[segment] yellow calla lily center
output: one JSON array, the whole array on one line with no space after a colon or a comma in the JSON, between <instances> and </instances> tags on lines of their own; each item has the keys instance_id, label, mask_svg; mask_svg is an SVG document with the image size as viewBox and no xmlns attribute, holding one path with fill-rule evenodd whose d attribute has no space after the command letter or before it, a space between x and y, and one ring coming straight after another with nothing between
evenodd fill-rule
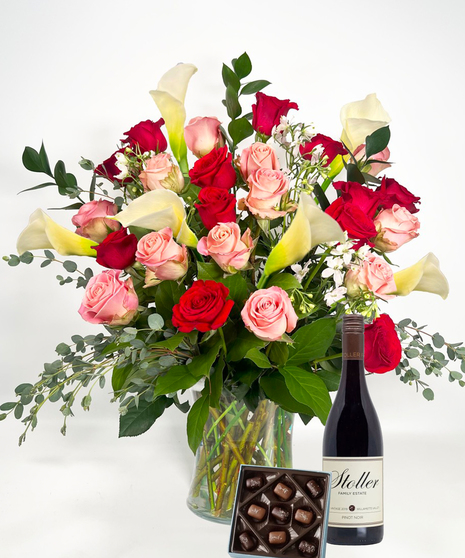
<instances>
[{"instance_id":1,"label":"yellow calla lily center","mask_svg":"<svg viewBox=\"0 0 465 558\"><path fill-rule=\"evenodd\" d=\"M364 144L366 137L380 128L387 126L391 120L389 115L382 106L375 93L366 96L364 100L357 101L344 105L341 110L340 117L343 128L341 136L341 140L352 152L360 145Z\"/></svg>"},{"instance_id":2,"label":"yellow calla lily center","mask_svg":"<svg viewBox=\"0 0 465 558\"><path fill-rule=\"evenodd\" d=\"M182 200L177 194L169 190L154 190L146 193L132 201L125 209L113 217L125 227L135 226L157 231L162 229L168 227L172 230L177 242L195 248L198 241L195 235L186 223L186 211Z\"/></svg>"},{"instance_id":3,"label":"yellow calla lily center","mask_svg":"<svg viewBox=\"0 0 465 558\"><path fill-rule=\"evenodd\" d=\"M168 132L169 140L171 149L174 156L177 160L184 174L188 173L187 153L187 149L184 137L184 125L186 117L184 102L188 84L192 76L197 72L197 68L191 64L178 64L163 75L158 84L157 90L149 91L162 115Z\"/></svg>"},{"instance_id":4,"label":"yellow calla lily center","mask_svg":"<svg viewBox=\"0 0 465 558\"><path fill-rule=\"evenodd\" d=\"M29 250L42 249L53 249L62 255L97 256L96 252L93 247L99 244L94 241L79 235L63 227L55 222L42 209L37 209L30 217L28 225L21 233L17 241L17 248L19 255Z\"/></svg>"},{"instance_id":5,"label":"yellow calla lily center","mask_svg":"<svg viewBox=\"0 0 465 558\"><path fill-rule=\"evenodd\" d=\"M445 300L449 293L449 285L446 278L439 268L439 262L436 256L432 253L428 253L425 257L415 264L401 271L394 273L394 279L396 286L396 295L405 296L409 294L413 291L419 291L428 292L439 295Z\"/></svg>"},{"instance_id":6,"label":"yellow calla lily center","mask_svg":"<svg viewBox=\"0 0 465 558\"><path fill-rule=\"evenodd\" d=\"M309 194L301 193L297 212L290 226L276 246L272 250L265 265L263 277L267 277L276 272L299 261L306 256L311 249L319 244L334 241L344 242L344 234L340 226L335 220L320 209Z\"/></svg>"}]
</instances>

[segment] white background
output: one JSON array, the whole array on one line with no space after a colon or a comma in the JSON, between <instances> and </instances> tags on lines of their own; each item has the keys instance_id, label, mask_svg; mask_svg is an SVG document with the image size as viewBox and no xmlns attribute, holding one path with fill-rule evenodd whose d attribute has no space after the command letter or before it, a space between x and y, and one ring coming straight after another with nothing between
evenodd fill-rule
<instances>
[{"instance_id":1,"label":"white background","mask_svg":"<svg viewBox=\"0 0 465 558\"><path fill-rule=\"evenodd\" d=\"M1 127L0 255L14 253L16 239L34 209L65 205L52 189L17 195L19 191L39 183L40 177L27 172L20 163L25 144L38 148L43 139L52 162L62 158L83 187L90 176L76 164L82 154L98 163L110 155L124 132L140 120L160 118L149 92L168 68L181 61L195 63L200 70L192 79L186 103L188 119L201 114L223 118L221 64L247 50L254 64L252 78L272 81L266 93L299 102L299 120L313 121L319 131L337 138L340 132L339 111L342 105L375 91L392 118L391 154L397 166L388 173L421 198L421 236L394 256L403 268L433 250L450 282L451 294L446 303L436 296L417 293L389 304L389 312L396 321L410 315L453 342L465 339L463 291L464 188L463 177L464 3L457 1L312 1L157 2L19 0L2 3L0 23ZM228 528L199 520L184 507L193 463L185 439L183 414L169 411L152 430L140 438L118 440L117 410L106 391L95 397L90 414L77 409L65 439L60 434L61 419L57 404L44 409L38 427L21 449L16 446L22 425L11 418L0 424L0 557L86 558L226 557ZM384 430L386 462L386 539L380 546L363 548L328 547L328 558L377 556L440 557L459 556L463 545L465 443L465 391L445 378L430 379L437 399L430 403L391 374L368 379ZM11 400L16 384L34 381L44 361L54 361L54 347L74 334L96 332L76 314L83 291L56 283L59 266L40 269L36 261L29 266L0 266L1 348L0 401ZM295 467L319 469L323 428L315 422L305 428L298 422L295 434ZM54 218L71 229L70 215L54 212Z\"/></svg>"}]
</instances>

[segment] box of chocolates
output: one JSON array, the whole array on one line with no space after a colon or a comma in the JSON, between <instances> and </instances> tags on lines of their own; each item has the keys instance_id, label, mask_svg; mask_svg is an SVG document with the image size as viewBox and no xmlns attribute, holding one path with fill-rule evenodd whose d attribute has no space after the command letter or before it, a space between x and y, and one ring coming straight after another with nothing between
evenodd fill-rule
<instances>
[{"instance_id":1,"label":"box of chocolates","mask_svg":"<svg viewBox=\"0 0 465 558\"><path fill-rule=\"evenodd\" d=\"M323 558L325 554L331 480L331 473L247 465L241 465L231 527L231 533L228 552L234 558L254 557L258 556L300 558Z\"/></svg>"}]
</instances>

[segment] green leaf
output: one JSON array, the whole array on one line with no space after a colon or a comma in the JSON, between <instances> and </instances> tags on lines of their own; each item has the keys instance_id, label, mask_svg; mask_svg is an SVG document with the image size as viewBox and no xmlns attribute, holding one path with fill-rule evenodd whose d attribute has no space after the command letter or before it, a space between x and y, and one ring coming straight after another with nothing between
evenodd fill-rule
<instances>
[{"instance_id":1,"label":"green leaf","mask_svg":"<svg viewBox=\"0 0 465 558\"><path fill-rule=\"evenodd\" d=\"M329 394L328 389L322 379L310 372L294 366L287 366L279 369L280 373L284 376L286 384L290 393L296 400L310 408L320 420L325 425L331 406L331 400Z\"/></svg>"},{"instance_id":2,"label":"green leaf","mask_svg":"<svg viewBox=\"0 0 465 558\"><path fill-rule=\"evenodd\" d=\"M154 347L166 348L172 351L178 347L182 342L186 334L182 332L179 332L165 340L154 343L149 346Z\"/></svg>"},{"instance_id":3,"label":"green leaf","mask_svg":"<svg viewBox=\"0 0 465 558\"><path fill-rule=\"evenodd\" d=\"M19 385L15 388L15 393L18 395L26 393L27 394L29 394L33 387L32 384L28 383L24 383Z\"/></svg>"},{"instance_id":4,"label":"green leaf","mask_svg":"<svg viewBox=\"0 0 465 558\"><path fill-rule=\"evenodd\" d=\"M228 126L228 130L235 146L237 146L240 142L254 134L254 129L248 120L244 117L232 120Z\"/></svg>"},{"instance_id":5,"label":"green leaf","mask_svg":"<svg viewBox=\"0 0 465 558\"><path fill-rule=\"evenodd\" d=\"M341 374L338 372L327 370L318 370L316 373L317 376L322 379L326 386L329 391L337 391L339 387Z\"/></svg>"},{"instance_id":6,"label":"green leaf","mask_svg":"<svg viewBox=\"0 0 465 558\"><path fill-rule=\"evenodd\" d=\"M19 258L22 263L29 264L33 262L34 257L32 253L28 251L26 251L19 256Z\"/></svg>"},{"instance_id":7,"label":"green leaf","mask_svg":"<svg viewBox=\"0 0 465 558\"><path fill-rule=\"evenodd\" d=\"M25 192L40 189L50 186L56 186L55 182L45 182L47 183L43 183L36 186L25 189L19 192L19 194ZM81 205L83 204L78 204Z\"/></svg>"},{"instance_id":8,"label":"green leaf","mask_svg":"<svg viewBox=\"0 0 465 558\"><path fill-rule=\"evenodd\" d=\"M278 342L271 342L271 348L269 353L269 357L272 362L280 366L284 366L287 362L289 355L289 348L286 343Z\"/></svg>"},{"instance_id":9,"label":"green leaf","mask_svg":"<svg viewBox=\"0 0 465 558\"><path fill-rule=\"evenodd\" d=\"M422 391L423 395L426 400L430 401L434 400L434 392L429 388L427 388Z\"/></svg>"},{"instance_id":10,"label":"green leaf","mask_svg":"<svg viewBox=\"0 0 465 558\"><path fill-rule=\"evenodd\" d=\"M43 142L42 142L39 154L40 163L44 173L49 174L47 175L52 176L52 174L47 154L46 153L45 148Z\"/></svg>"},{"instance_id":11,"label":"green leaf","mask_svg":"<svg viewBox=\"0 0 465 558\"><path fill-rule=\"evenodd\" d=\"M175 281L165 280L160 283L156 290L155 297L156 310L163 318L165 322L171 324L173 306L178 303L181 296L186 290Z\"/></svg>"},{"instance_id":12,"label":"green leaf","mask_svg":"<svg viewBox=\"0 0 465 558\"><path fill-rule=\"evenodd\" d=\"M263 353L257 348L252 348L246 353L245 357L255 363L254 364L260 368L265 368L263 369L271 368L271 364L267 356Z\"/></svg>"},{"instance_id":13,"label":"green leaf","mask_svg":"<svg viewBox=\"0 0 465 558\"><path fill-rule=\"evenodd\" d=\"M262 372L257 368L250 368L236 372L235 377L242 385L240 385L239 389L242 389L244 387L243 385L247 386L250 388L255 381L259 378ZM236 391L235 393L236 397L239 399ZM249 391L245 388L245 392Z\"/></svg>"},{"instance_id":14,"label":"green leaf","mask_svg":"<svg viewBox=\"0 0 465 558\"><path fill-rule=\"evenodd\" d=\"M293 335L294 344L289 347L289 354L288 365L296 365L312 361L316 359L324 357L333 340L336 330L336 320L332 318L321 318L312 323L301 328Z\"/></svg>"},{"instance_id":15,"label":"green leaf","mask_svg":"<svg viewBox=\"0 0 465 558\"><path fill-rule=\"evenodd\" d=\"M40 172L47 173L47 167L43 165L43 162L39 154L36 150L31 147L25 147L22 157L22 162L26 169L32 172Z\"/></svg>"},{"instance_id":16,"label":"green leaf","mask_svg":"<svg viewBox=\"0 0 465 558\"><path fill-rule=\"evenodd\" d=\"M155 313L148 316L148 325L152 330L157 331L161 330L162 329L164 325L164 321L162 316L157 313Z\"/></svg>"},{"instance_id":17,"label":"green leaf","mask_svg":"<svg viewBox=\"0 0 465 558\"><path fill-rule=\"evenodd\" d=\"M112 388L115 393L121 390L125 384L129 376L133 369L133 365L130 363L122 367L116 366L113 368L112 375Z\"/></svg>"},{"instance_id":18,"label":"green leaf","mask_svg":"<svg viewBox=\"0 0 465 558\"><path fill-rule=\"evenodd\" d=\"M16 407L17 403L15 402L7 402L1 405L0 406L0 410L3 411L9 411L14 408Z\"/></svg>"},{"instance_id":19,"label":"green leaf","mask_svg":"<svg viewBox=\"0 0 465 558\"><path fill-rule=\"evenodd\" d=\"M187 417L187 429L188 443L193 453L195 453L203 437L203 430L207 421L209 413L209 397L208 393L204 393L193 405Z\"/></svg>"},{"instance_id":20,"label":"green leaf","mask_svg":"<svg viewBox=\"0 0 465 558\"><path fill-rule=\"evenodd\" d=\"M411 319L409 318L407 318L402 320L398 323L398 327L400 328L403 328L407 326L411 323Z\"/></svg>"},{"instance_id":21,"label":"green leaf","mask_svg":"<svg viewBox=\"0 0 465 558\"><path fill-rule=\"evenodd\" d=\"M273 372L273 374L263 376L260 380L260 384L266 395L269 399L273 401L286 411L297 413L301 413L314 416L312 409L294 399L290 393L288 388L282 375L277 372Z\"/></svg>"},{"instance_id":22,"label":"green leaf","mask_svg":"<svg viewBox=\"0 0 465 558\"><path fill-rule=\"evenodd\" d=\"M434 345L436 348L442 348L445 342L444 339L439 333L435 333L432 338L432 341Z\"/></svg>"},{"instance_id":23,"label":"green leaf","mask_svg":"<svg viewBox=\"0 0 465 558\"><path fill-rule=\"evenodd\" d=\"M228 116L232 119L236 119L241 114L242 110L240 105L238 99L237 91L229 84L226 89L226 105Z\"/></svg>"},{"instance_id":24,"label":"green leaf","mask_svg":"<svg viewBox=\"0 0 465 558\"><path fill-rule=\"evenodd\" d=\"M213 372L210 376L210 385L209 402L209 406L213 408L218 408L221 395L223 387L223 371L225 364L223 357L220 357L216 364Z\"/></svg>"},{"instance_id":25,"label":"green leaf","mask_svg":"<svg viewBox=\"0 0 465 558\"><path fill-rule=\"evenodd\" d=\"M270 82L266 80L256 80L251 82L250 82L242 87L242 89L240 92L241 95L247 95L254 94L259 91L260 91L270 84Z\"/></svg>"},{"instance_id":26,"label":"green leaf","mask_svg":"<svg viewBox=\"0 0 465 558\"><path fill-rule=\"evenodd\" d=\"M61 356L65 356L71 352L71 350L68 344L64 343L60 343L55 349L58 355L59 354Z\"/></svg>"},{"instance_id":27,"label":"green leaf","mask_svg":"<svg viewBox=\"0 0 465 558\"><path fill-rule=\"evenodd\" d=\"M347 181L351 181L363 184L365 183L365 179L363 175L359 169L356 164L349 163L346 165L347 175Z\"/></svg>"},{"instance_id":28,"label":"green leaf","mask_svg":"<svg viewBox=\"0 0 465 558\"><path fill-rule=\"evenodd\" d=\"M208 376L210 374L210 370L213 365L215 361L221 346L221 340L218 338L212 348L208 352L195 357L192 360L185 368L187 368L188 372L198 379L204 376Z\"/></svg>"},{"instance_id":29,"label":"green leaf","mask_svg":"<svg viewBox=\"0 0 465 558\"><path fill-rule=\"evenodd\" d=\"M230 87L237 93L240 88L240 80L234 71L225 64L223 64L222 70L222 74L223 82L226 88Z\"/></svg>"},{"instance_id":30,"label":"green leaf","mask_svg":"<svg viewBox=\"0 0 465 558\"><path fill-rule=\"evenodd\" d=\"M15 418L19 420L22 416L23 415L24 407L21 403L18 403L15 408L14 413Z\"/></svg>"},{"instance_id":31,"label":"green leaf","mask_svg":"<svg viewBox=\"0 0 465 558\"><path fill-rule=\"evenodd\" d=\"M143 399L139 401L138 406L133 406L129 408L126 414L120 416L119 429L119 437L128 437L137 436L147 431L163 413L167 405L167 397L161 397L151 402L148 402Z\"/></svg>"},{"instance_id":32,"label":"green leaf","mask_svg":"<svg viewBox=\"0 0 465 558\"><path fill-rule=\"evenodd\" d=\"M252 64L248 55L245 51L240 57L232 61L232 64L235 72L239 79L242 79L250 74L252 70Z\"/></svg>"},{"instance_id":33,"label":"green leaf","mask_svg":"<svg viewBox=\"0 0 465 558\"><path fill-rule=\"evenodd\" d=\"M243 276L239 273L232 275L228 276L219 280L222 283L229 289L229 297L235 302L238 307L242 308L249 295L249 290L247 286L247 283Z\"/></svg>"},{"instance_id":34,"label":"green leaf","mask_svg":"<svg viewBox=\"0 0 465 558\"><path fill-rule=\"evenodd\" d=\"M77 210L81 208L83 204L79 202L77 203L71 204L63 207L51 208L47 208L50 210L55 210L53 211L62 210Z\"/></svg>"},{"instance_id":35,"label":"green leaf","mask_svg":"<svg viewBox=\"0 0 465 558\"><path fill-rule=\"evenodd\" d=\"M44 250L44 254L48 259L53 260L55 257L53 253L49 250Z\"/></svg>"},{"instance_id":36,"label":"green leaf","mask_svg":"<svg viewBox=\"0 0 465 558\"><path fill-rule=\"evenodd\" d=\"M62 195L68 195L68 190L77 190L77 183L76 179L74 175L66 172L65 164L61 161L58 161L55 166L54 173L54 177L58 187L59 193Z\"/></svg>"},{"instance_id":37,"label":"green leaf","mask_svg":"<svg viewBox=\"0 0 465 558\"><path fill-rule=\"evenodd\" d=\"M181 366L175 366L169 369L165 375L158 378L154 393L156 395L165 395L177 392L179 390L188 389L198 382L199 378L194 376L186 369L188 367L180 365Z\"/></svg>"},{"instance_id":38,"label":"green leaf","mask_svg":"<svg viewBox=\"0 0 465 558\"><path fill-rule=\"evenodd\" d=\"M13 254L11 254L8 260L8 264L9 266L14 267L20 264L21 262L20 258L17 256Z\"/></svg>"},{"instance_id":39,"label":"green leaf","mask_svg":"<svg viewBox=\"0 0 465 558\"><path fill-rule=\"evenodd\" d=\"M235 340L231 344L228 348L227 361L238 361L244 358L248 351L253 348L260 348L265 346L266 342L257 338L254 334L245 329L241 329Z\"/></svg>"},{"instance_id":40,"label":"green leaf","mask_svg":"<svg viewBox=\"0 0 465 558\"><path fill-rule=\"evenodd\" d=\"M366 137L366 157L367 159L380 152L384 150L388 145L390 138L390 130L388 125L379 129L374 132L370 135Z\"/></svg>"},{"instance_id":41,"label":"green leaf","mask_svg":"<svg viewBox=\"0 0 465 558\"><path fill-rule=\"evenodd\" d=\"M73 261L69 260L65 260L63 263L63 267L66 268L64 269L70 273L71 273L75 272L77 269L77 264Z\"/></svg>"},{"instance_id":42,"label":"green leaf","mask_svg":"<svg viewBox=\"0 0 465 558\"><path fill-rule=\"evenodd\" d=\"M302 286L295 276L289 273L281 273L274 275L269 279L267 283L267 287L276 286L281 288L286 291L289 291L295 289L302 289Z\"/></svg>"},{"instance_id":43,"label":"green leaf","mask_svg":"<svg viewBox=\"0 0 465 558\"><path fill-rule=\"evenodd\" d=\"M218 265L214 262L207 262L209 263L201 262L197 262L197 278L200 280L212 280L217 281L222 278L224 273Z\"/></svg>"},{"instance_id":44,"label":"green leaf","mask_svg":"<svg viewBox=\"0 0 465 558\"><path fill-rule=\"evenodd\" d=\"M455 371L451 371L450 373L451 377L455 380L459 380L462 379L463 376L461 372Z\"/></svg>"}]
</instances>

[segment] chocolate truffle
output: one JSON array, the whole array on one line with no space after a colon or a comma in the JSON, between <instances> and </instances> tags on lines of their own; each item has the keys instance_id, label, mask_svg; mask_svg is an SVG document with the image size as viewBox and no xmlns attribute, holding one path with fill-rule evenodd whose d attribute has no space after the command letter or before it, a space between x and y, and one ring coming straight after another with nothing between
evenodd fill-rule
<instances>
[{"instance_id":1,"label":"chocolate truffle","mask_svg":"<svg viewBox=\"0 0 465 558\"><path fill-rule=\"evenodd\" d=\"M275 487L273 491L279 498L285 501L289 500L292 496L293 492L292 488L283 483L278 483Z\"/></svg>"},{"instance_id":2,"label":"chocolate truffle","mask_svg":"<svg viewBox=\"0 0 465 558\"><path fill-rule=\"evenodd\" d=\"M271 509L271 514L275 520L279 523L286 523L289 521L290 513L289 511L285 509L278 506L276 506Z\"/></svg>"},{"instance_id":3,"label":"chocolate truffle","mask_svg":"<svg viewBox=\"0 0 465 558\"><path fill-rule=\"evenodd\" d=\"M247 514L254 519L258 521L262 520L265 516L266 512L266 509L262 507L255 504L253 504L247 509Z\"/></svg>"},{"instance_id":4,"label":"chocolate truffle","mask_svg":"<svg viewBox=\"0 0 465 558\"><path fill-rule=\"evenodd\" d=\"M298 544L298 549L302 554L306 556L310 556L310 557L315 555L317 551L317 547L314 543L306 541L307 540L303 540Z\"/></svg>"},{"instance_id":5,"label":"chocolate truffle","mask_svg":"<svg viewBox=\"0 0 465 558\"><path fill-rule=\"evenodd\" d=\"M252 491L255 491L263 487L264 482L263 478L259 476L258 476L247 478L245 484L246 484L246 488Z\"/></svg>"},{"instance_id":6,"label":"chocolate truffle","mask_svg":"<svg viewBox=\"0 0 465 558\"><path fill-rule=\"evenodd\" d=\"M321 496L323 492L323 490L320 486L316 480L312 479L306 483L306 486L312 498L317 498Z\"/></svg>"},{"instance_id":7,"label":"chocolate truffle","mask_svg":"<svg viewBox=\"0 0 465 558\"><path fill-rule=\"evenodd\" d=\"M249 551L253 550L256 546L256 541L252 534L248 531L244 531L239 535L239 539L241 546L245 551Z\"/></svg>"},{"instance_id":8,"label":"chocolate truffle","mask_svg":"<svg viewBox=\"0 0 465 558\"><path fill-rule=\"evenodd\" d=\"M314 513L310 510L306 510L300 508L296 510L294 517L296 521L302 524L309 525L312 523L314 517Z\"/></svg>"},{"instance_id":9,"label":"chocolate truffle","mask_svg":"<svg viewBox=\"0 0 465 558\"><path fill-rule=\"evenodd\" d=\"M271 531L268 536L268 540L271 545L282 545L286 543L287 537L286 531Z\"/></svg>"}]
</instances>

